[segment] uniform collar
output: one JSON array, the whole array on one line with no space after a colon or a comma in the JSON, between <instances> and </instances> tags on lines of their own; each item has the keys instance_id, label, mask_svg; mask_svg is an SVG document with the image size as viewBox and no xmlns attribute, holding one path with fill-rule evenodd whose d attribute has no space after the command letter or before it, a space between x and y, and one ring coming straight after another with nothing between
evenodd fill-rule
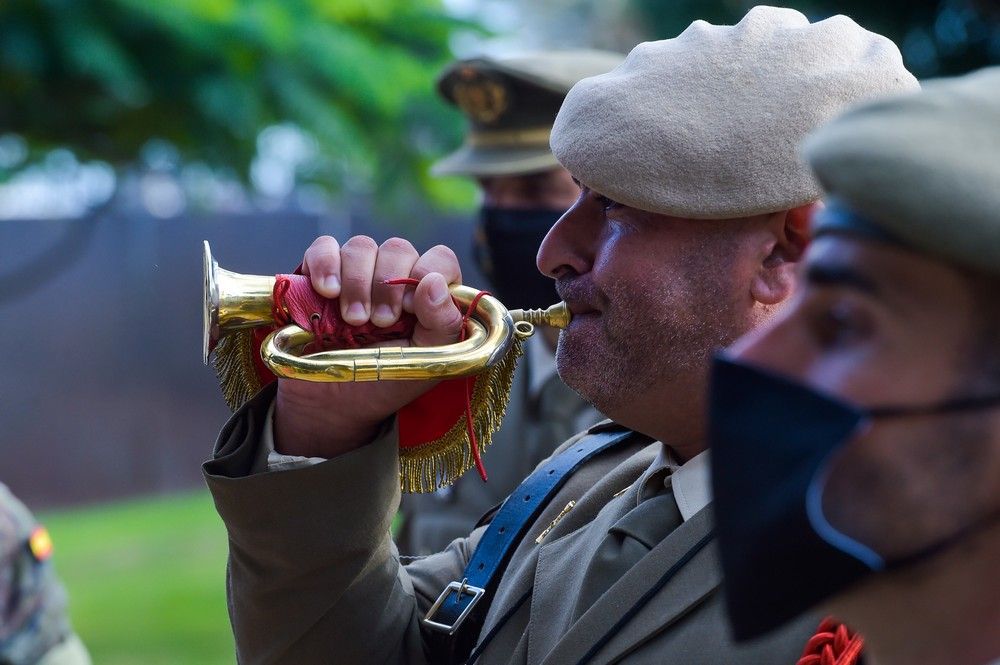
<instances>
[{"instance_id":1,"label":"uniform collar","mask_svg":"<svg viewBox=\"0 0 1000 665\"><path fill-rule=\"evenodd\" d=\"M660 487L652 487L657 482L671 487L682 518L686 521L706 507L711 501L710 475L709 471L710 459L709 451L703 451L683 464L679 464L669 447L661 443L656 457L641 477L639 497L647 496L651 493L659 491Z\"/></svg>"}]
</instances>

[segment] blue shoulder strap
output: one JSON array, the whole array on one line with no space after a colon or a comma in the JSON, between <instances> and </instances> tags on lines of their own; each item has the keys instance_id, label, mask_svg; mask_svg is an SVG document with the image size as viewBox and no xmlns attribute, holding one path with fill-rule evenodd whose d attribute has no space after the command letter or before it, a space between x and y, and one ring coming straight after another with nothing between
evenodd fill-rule
<instances>
[{"instance_id":1,"label":"blue shoulder strap","mask_svg":"<svg viewBox=\"0 0 1000 665\"><path fill-rule=\"evenodd\" d=\"M464 639L455 641L468 643L468 649L457 645L452 658L462 659L471 649L485 619L487 609L512 553L553 496L579 467L597 455L630 439L636 433L614 424L597 425L576 444L550 459L531 474L504 502L496 513L464 570L463 579L450 582L424 617L423 625L427 628L453 637L461 626Z\"/></svg>"}]
</instances>

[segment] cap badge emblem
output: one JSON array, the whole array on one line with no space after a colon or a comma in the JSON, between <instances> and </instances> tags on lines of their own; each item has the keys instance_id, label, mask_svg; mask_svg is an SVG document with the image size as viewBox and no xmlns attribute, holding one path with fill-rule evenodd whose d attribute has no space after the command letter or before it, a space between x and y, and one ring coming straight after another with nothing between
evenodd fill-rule
<instances>
[{"instance_id":1,"label":"cap badge emblem","mask_svg":"<svg viewBox=\"0 0 1000 665\"><path fill-rule=\"evenodd\" d=\"M496 122L508 108L509 104L508 91L502 85L495 81L480 78L475 80L457 82L453 89L453 96L458 106L475 121L487 124Z\"/></svg>"}]
</instances>

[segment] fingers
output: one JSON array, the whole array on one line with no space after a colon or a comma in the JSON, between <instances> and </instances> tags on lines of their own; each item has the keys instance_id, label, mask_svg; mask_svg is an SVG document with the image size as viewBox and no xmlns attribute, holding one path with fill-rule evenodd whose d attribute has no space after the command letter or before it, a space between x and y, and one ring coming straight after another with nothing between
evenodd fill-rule
<instances>
[{"instance_id":1,"label":"fingers","mask_svg":"<svg viewBox=\"0 0 1000 665\"><path fill-rule=\"evenodd\" d=\"M362 325L368 321L371 313L372 280L378 251L378 247L374 240L367 236L353 236L341 248L341 272L342 288L340 300L341 314L345 322L351 325Z\"/></svg>"},{"instance_id":2,"label":"fingers","mask_svg":"<svg viewBox=\"0 0 1000 665\"><path fill-rule=\"evenodd\" d=\"M314 241L306 251L303 260L303 273L310 276L313 289L322 296L329 298L335 298L339 296L341 291L340 273L341 269L341 249L339 243L332 236L321 236Z\"/></svg>"},{"instance_id":3,"label":"fingers","mask_svg":"<svg viewBox=\"0 0 1000 665\"><path fill-rule=\"evenodd\" d=\"M410 277L420 280L430 273L435 272L443 276L447 284L460 284L462 277L460 265L455 253L449 248L443 245L436 245L420 256L411 270Z\"/></svg>"},{"instance_id":4,"label":"fingers","mask_svg":"<svg viewBox=\"0 0 1000 665\"><path fill-rule=\"evenodd\" d=\"M409 241L393 237L379 246L368 236L354 236L341 245L331 236L322 236L314 241L304 254L303 273L309 275L313 289L326 298L338 298L342 317L349 325L362 325L370 320L379 327L387 327L396 322L403 310L423 315L427 319L422 324L425 331L433 331L432 336L457 334L458 328L452 329L454 307L447 292L447 285L461 283L462 277L458 259L452 250L441 244L420 255ZM384 281L408 276L420 280L432 273L436 277L416 289L393 285L385 285ZM416 302L419 292L423 300L418 309ZM443 291L437 288L443 283Z\"/></svg>"},{"instance_id":5,"label":"fingers","mask_svg":"<svg viewBox=\"0 0 1000 665\"><path fill-rule=\"evenodd\" d=\"M372 299L371 320L376 326L387 327L396 322L401 314L404 296L413 290L399 285L387 285L383 283L387 280L408 277L419 258L419 254L410 242L399 238L390 238L379 247L375 264L372 288Z\"/></svg>"},{"instance_id":6,"label":"fingers","mask_svg":"<svg viewBox=\"0 0 1000 665\"><path fill-rule=\"evenodd\" d=\"M413 306L418 321L411 338L415 346L429 346L452 343L457 339L462 325L462 314L452 300L448 287L449 281L440 273L433 272L426 274L414 291Z\"/></svg>"},{"instance_id":7,"label":"fingers","mask_svg":"<svg viewBox=\"0 0 1000 665\"><path fill-rule=\"evenodd\" d=\"M441 274L449 284L460 284L462 280L460 264L454 252L449 248L443 245L436 245L423 254L414 265L409 276L419 280L430 273L435 272ZM409 312L414 312L413 304L414 292L409 290L404 297L403 309Z\"/></svg>"}]
</instances>

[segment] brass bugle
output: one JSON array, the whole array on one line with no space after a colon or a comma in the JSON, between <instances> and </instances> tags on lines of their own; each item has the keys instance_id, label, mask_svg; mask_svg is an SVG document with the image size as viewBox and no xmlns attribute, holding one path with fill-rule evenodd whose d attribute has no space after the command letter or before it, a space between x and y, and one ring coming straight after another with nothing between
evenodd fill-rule
<instances>
[{"instance_id":1,"label":"brass bugle","mask_svg":"<svg viewBox=\"0 0 1000 665\"><path fill-rule=\"evenodd\" d=\"M493 296L485 295L478 299L475 311L469 319L464 340L450 345L426 347L384 346L371 348L328 351L307 354L302 351L313 339L312 333L296 325L288 325L270 333L261 345L261 358L268 368L279 377L319 382L342 382L392 380L427 380L476 375L500 361L510 348L515 338L523 339L532 335L536 326L543 325L562 329L569 324L572 315L564 302L545 309L509 310ZM204 241L204 288L203 361L207 364L211 353L221 338L237 330L275 325L272 315L272 294L276 277L241 274L221 268L212 256L209 243ZM451 294L460 307L467 308L480 293L477 289L461 285L450 286Z\"/></svg>"}]
</instances>

